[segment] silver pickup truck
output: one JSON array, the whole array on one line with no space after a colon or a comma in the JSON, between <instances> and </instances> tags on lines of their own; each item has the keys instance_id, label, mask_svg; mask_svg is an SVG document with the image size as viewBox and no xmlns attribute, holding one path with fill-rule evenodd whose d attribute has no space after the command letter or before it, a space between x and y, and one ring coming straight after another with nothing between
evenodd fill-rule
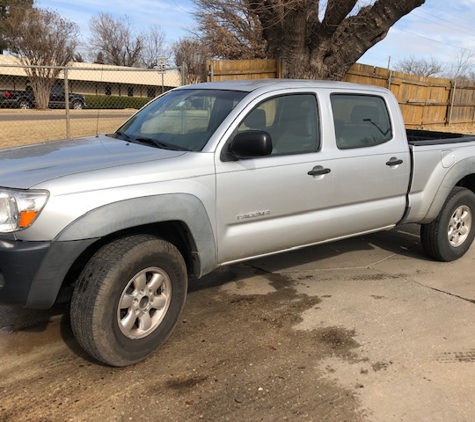
<instances>
[{"instance_id":1,"label":"silver pickup truck","mask_svg":"<svg viewBox=\"0 0 475 422\"><path fill-rule=\"evenodd\" d=\"M161 345L171 333L184 306L189 277L200 277L220 266L270 254L391 228L400 223L421 223L421 243L428 256L444 262L460 258L469 248L475 235L475 137L424 131L406 131L397 101L389 91L381 88L330 82L262 80L202 84L175 89L149 103L113 134L0 150L0 303L18 303L30 308L49 308L57 301L70 300L72 329L80 345L97 360L118 367L141 361Z\"/></svg>"}]
</instances>

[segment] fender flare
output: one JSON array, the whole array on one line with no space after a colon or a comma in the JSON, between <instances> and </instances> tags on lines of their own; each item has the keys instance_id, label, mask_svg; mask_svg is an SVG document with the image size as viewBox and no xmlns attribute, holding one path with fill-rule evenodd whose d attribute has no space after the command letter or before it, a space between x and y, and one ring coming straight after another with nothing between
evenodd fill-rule
<instances>
[{"instance_id":1,"label":"fender flare","mask_svg":"<svg viewBox=\"0 0 475 422\"><path fill-rule=\"evenodd\" d=\"M475 174L475 157L467 157L454 165L447 173L441 183L431 204L425 216L421 222L422 224L429 223L437 217L444 205L451 191L461 179L471 174Z\"/></svg>"},{"instance_id":2,"label":"fender flare","mask_svg":"<svg viewBox=\"0 0 475 422\"><path fill-rule=\"evenodd\" d=\"M205 207L200 199L193 195L184 193L173 193L134 198L111 203L92 210L72 222L56 237L55 241L62 242L104 237L122 230L149 224L171 221L181 221L187 226L196 246L196 251L193 251L194 255L199 261L199 277L211 271L216 268L217 258L216 240L210 219Z\"/></svg>"},{"instance_id":3,"label":"fender flare","mask_svg":"<svg viewBox=\"0 0 475 422\"><path fill-rule=\"evenodd\" d=\"M171 221L181 221L188 227L196 248L192 251L194 259L198 261L198 278L216 268L217 256L216 243L211 223L203 203L195 196L188 194L164 194L160 195L129 199L108 204L92 210L70 223L53 241L31 283L26 304L29 308L45 309L51 307L56 299L62 285L64 278L75 261L88 247L101 238L122 230L147 224Z\"/></svg>"}]
</instances>

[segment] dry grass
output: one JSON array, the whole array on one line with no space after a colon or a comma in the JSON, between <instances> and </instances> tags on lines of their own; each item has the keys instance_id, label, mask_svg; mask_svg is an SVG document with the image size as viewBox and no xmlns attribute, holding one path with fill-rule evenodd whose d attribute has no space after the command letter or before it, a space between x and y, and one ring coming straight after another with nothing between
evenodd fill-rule
<instances>
[{"instance_id":1,"label":"dry grass","mask_svg":"<svg viewBox=\"0 0 475 422\"><path fill-rule=\"evenodd\" d=\"M0 149L66 138L66 124L65 119L51 120L40 120L41 116L49 117L53 111L7 110L0 110L0 122L1 127L0 136ZM95 111L91 110L82 110L83 116L87 116L87 118L75 119L70 119L70 129L71 137L87 136L111 132L115 131L127 118L123 116L125 111L116 112L119 116L115 117L113 112L107 110L107 117L102 116ZM26 119L16 120L11 120L12 117L16 117L20 113L24 113ZM131 115L135 110L130 110Z\"/></svg>"}]
</instances>

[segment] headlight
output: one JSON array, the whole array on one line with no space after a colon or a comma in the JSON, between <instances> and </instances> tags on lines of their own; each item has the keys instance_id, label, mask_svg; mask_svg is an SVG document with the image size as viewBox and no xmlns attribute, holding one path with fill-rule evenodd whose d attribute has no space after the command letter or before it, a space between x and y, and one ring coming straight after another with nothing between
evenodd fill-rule
<instances>
[{"instance_id":1,"label":"headlight","mask_svg":"<svg viewBox=\"0 0 475 422\"><path fill-rule=\"evenodd\" d=\"M47 191L39 190L22 190L6 189L2 188L0 191L0 233L8 233L24 229L30 226L40 213L47 201L49 194Z\"/></svg>"}]
</instances>

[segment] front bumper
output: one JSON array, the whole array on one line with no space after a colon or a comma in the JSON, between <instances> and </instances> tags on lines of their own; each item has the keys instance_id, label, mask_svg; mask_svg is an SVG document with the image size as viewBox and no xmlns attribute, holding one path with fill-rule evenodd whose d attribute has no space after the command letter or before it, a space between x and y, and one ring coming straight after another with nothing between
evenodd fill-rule
<instances>
[{"instance_id":1,"label":"front bumper","mask_svg":"<svg viewBox=\"0 0 475 422\"><path fill-rule=\"evenodd\" d=\"M26 304L31 285L36 274L51 244L50 242L23 242L7 240L0 240L0 302L7 303L15 303Z\"/></svg>"},{"instance_id":2,"label":"front bumper","mask_svg":"<svg viewBox=\"0 0 475 422\"><path fill-rule=\"evenodd\" d=\"M20 304L28 308L47 309L54 304L64 279L72 265L85 249L97 239L90 239L78 241L62 242L25 242L14 240L5 240L0 238L0 303Z\"/></svg>"}]
</instances>

